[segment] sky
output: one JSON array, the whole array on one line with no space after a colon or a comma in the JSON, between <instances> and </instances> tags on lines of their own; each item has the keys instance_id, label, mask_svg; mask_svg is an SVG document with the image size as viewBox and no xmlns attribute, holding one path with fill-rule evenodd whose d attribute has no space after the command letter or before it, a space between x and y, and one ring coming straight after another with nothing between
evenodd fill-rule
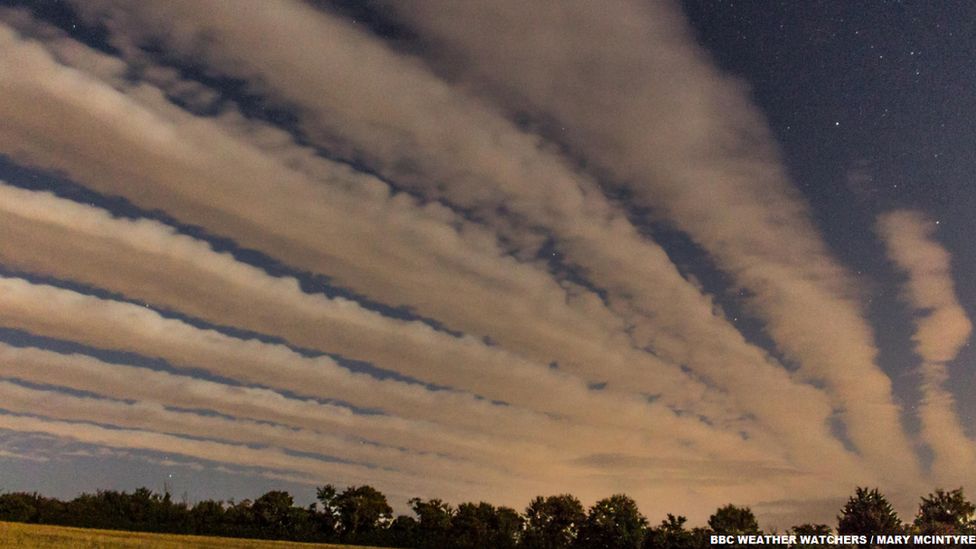
<instances>
[{"instance_id":1,"label":"sky","mask_svg":"<svg viewBox=\"0 0 976 549\"><path fill-rule=\"evenodd\" d=\"M830 522L856 486L878 486L907 518L920 497L939 487L974 489L976 381L971 320L976 312L976 249L972 247L976 53L971 4L915 2L463 2L236 1L4 0L0 12L0 490L29 490L63 498L98 489L166 489L189 500L254 498L271 489L286 489L307 504L321 484L376 486L401 513L412 496L523 507L535 496L573 492L586 505L620 491L634 497L653 525L672 512L701 525L719 505L749 505L767 528Z\"/></svg>"}]
</instances>

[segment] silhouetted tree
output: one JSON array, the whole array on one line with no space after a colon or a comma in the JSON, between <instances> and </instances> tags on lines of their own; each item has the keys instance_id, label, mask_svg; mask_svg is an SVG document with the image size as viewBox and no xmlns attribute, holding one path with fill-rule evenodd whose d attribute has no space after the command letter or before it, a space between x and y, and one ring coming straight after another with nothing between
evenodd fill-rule
<instances>
[{"instance_id":1,"label":"silhouetted tree","mask_svg":"<svg viewBox=\"0 0 976 549\"><path fill-rule=\"evenodd\" d=\"M259 537L259 532L255 526L255 516L252 507L252 501L249 499L245 499L235 503L232 500L225 511L225 522L230 532L235 532L232 535L240 537Z\"/></svg>"},{"instance_id":2,"label":"silhouetted tree","mask_svg":"<svg viewBox=\"0 0 976 549\"><path fill-rule=\"evenodd\" d=\"M255 500L252 505L252 510L257 526L262 532L262 537L270 537L275 539L288 537L295 527L292 509L294 502L292 497L289 493L282 491L269 491Z\"/></svg>"},{"instance_id":3,"label":"silhouetted tree","mask_svg":"<svg viewBox=\"0 0 976 549\"><path fill-rule=\"evenodd\" d=\"M192 533L199 534L226 534L225 515L224 507L222 502L211 500L205 500L197 503L190 509L189 513L190 529Z\"/></svg>"},{"instance_id":4,"label":"silhouetted tree","mask_svg":"<svg viewBox=\"0 0 976 549\"><path fill-rule=\"evenodd\" d=\"M389 546L396 547L417 547L419 542L417 533L418 525L417 521L412 517L404 515L398 515L391 523L386 531L386 542Z\"/></svg>"},{"instance_id":5,"label":"silhouetted tree","mask_svg":"<svg viewBox=\"0 0 976 549\"><path fill-rule=\"evenodd\" d=\"M617 494L597 502L589 509L586 519L580 529L578 546L584 549L641 549L647 522L646 518L641 514L635 501L624 494Z\"/></svg>"},{"instance_id":6,"label":"silhouetted tree","mask_svg":"<svg viewBox=\"0 0 976 549\"><path fill-rule=\"evenodd\" d=\"M37 522L37 503L41 496L37 494L17 493L8 493L0 495L0 520L14 522Z\"/></svg>"},{"instance_id":7,"label":"silhouetted tree","mask_svg":"<svg viewBox=\"0 0 976 549\"><path fill-rule=\"evenodd\" d=\"M504 507L497 508L485 502L477 503L463 503L459 505L453 517L450 536L451 546L460 549L510 549L517 546L522 523L521 516L512 509Z\"/></svg>"},{"instance_id":8,"label":"silhouetted tree","mask_svg":"<svg viewBox=\"0 0 976 549\"><path fill-rule=\"evenodd\" d=\"M160 503L151 490L145 487L142 487L137 489L130 495L124 493L120 495L125 501L124 515L125 513L127 520L136 525L149 525L151 528L159 525L165 517L159 508Z\"/></svg>"},{"instance_id":9,"label":"silhouetted tree","mask_svg":"<svg viewBox=\"0 0 976 549\"><path fill-rule=\"evenodd\" d=\"M837 533L843 535L858 534L862 535L883 534L895 534L902 533L904 529L901 520L888 501L877 488L869 490L865 487L858 487L854 495L850 497L838 517L838 524Z\"/></svg>"},{"instance_id":10,"label":"silhouetted tree","mask_svg":"<svg viewBox=\"0 0 976 549\"><path fill-rule=\"evenodd\" d=\"M492 542L491 547L501 549L508 549L516 547L522 539L522 534L524 526L524 518L515 510L509 507L501 506L496 509L495 515L492 525Z\"/></svg>"},{"instance_id":11,"label":"silhouetted tree","mask_svg":"<svg viewBox=\"0 0 976 549\"><path fill-rule=\"evenodd\" d=\"M808 523L800 525L794 526L790 531L791 534L798 536L805 535L814 536L829 535L832 533L832 529L827 524L815 524ZM829 547L825 544L802 544L798 542L794 547L799 548L812 548Z\"/></svg>"},{"instance_id":12,"label":"silhouetted tree","mask_svg":"<svg viewBox=\"0 0 976 549\"><path fill-rule=\"evenodd\" d=\"M188 533L188 523L189 505L187 502L185 493L182 501L178 502L173 501L168 491L161 495L157 493L151 496L154 503L153 507L155 520L161 525L160 531L184 533Z\"/></svg>"},{"instance_id":13,"label":"silhouetted tree","mask_svg":"<svg viewBox=\"0 0 976 549\"><path fill-rule=\"evenodd\" d=\"M489 549L493 547L491 537L496 511L493 506L484 502L478 504L470 503L463 503L459 505L452 521L450 536L453 546L459 549Z\"/></svg>"},{"instance_id":14,"label":"silhouetted tree","mask_svg":"<svg viewBox=\"0 0 976 549\"><path fill-rule=\"evenodd\" d=\"M82 494L67 502L28 493L0 493L0 521L30 522L73 526L320 542L341 539L355 544L426 549L703 549L709 546L709 534L736 535L761 534L755 517L749 508L730 505L719 508L708 520L709 528L686 529L686 518L669 514L658 526L650 529L632 498L619 494L600 500L585 512L578 499L568 494L533 499L522 516L514 510L485 503L461 503L456 510L440 499L409 499L416 518L402 515L391 521L392 510L383 494L368 485L347 487L341 493L331 484L317 489L318 502L305 507L296 506L290 493L272 490L253 501L223 502L206 499L191 507L185 502L174 502L168 492L159 494L142 487L131 493L108 490ZM920 534L967 534L976 532L976 506L966 499L961 488L950 491L939 489L922 499L911 531ZM838 515L838 534L894 534L907 532L888 501L877 489L858 488ZM830 535L830 528L823 524L803 524L789 531L797 535ZM816 544L797 544L793 547L820 547Z\"/></svg>"},{"instance_id":15,"label":"silhouetted tree","mask_svg":"<svg viewBox=\"0 0 976 549\"><path fill-rule=\"evenodd\" d=\"M312 504L311 510L313 514L311 519L315 524L316 529L324 539L333 541L338 539L340 529L338 511L335 505L335 499L337 495L335 487L331 485L326 485L317 489L316 494L318 502ZM317 507L320 502L321 510Z\"/></svg>"},{"instance_id":16,"label":"silhouetted tree","mask_svg":"<svg viewBox=\"0 0 976 549\"><path fill-rule=\"evenodd\" d=\"M718 509L708 520L708 525L715 533L729 535L752 534L757 534L760 532L756 518L750 508L746 507L740 507L730 504Z\"/></svg>"},{"instance_id":17,"label":"silhouetted tree","mask_svg":"<svg viewBox=\"0 0 976 549\"><path fill-rule=\"evenodd\" d=\"M737 536L737 535L760 534L757 520L749 507L740 507L730 504L715 510L717 511L708 518L708 526L715 534L732 535ZM726 547L743 547L746 545L734 544Z\"/></svg>"},{"instance_id":18,"label":"silhouetted tree","mask_svg":"<svg viewBox=\"0 0 976 549\"><path fill-rule=\"evenodd\" d=\"M525 510L525 528L522 541L522 546L528 549L562 549L571 547L578 537L579 529L586 517L582 505L577 498L568 494L546 497L536 497Z\"/></svg>"},{"instance_id":19,"label":"silhouetted tree","mask_svg":"<svg viewBox=\"0 0 976 549\"><path fill-rule=\"evenodd\" d=\"M669 513L666 519L662 521L658 527L648 529L643 545L643 549L693 549L708 547L708 531L699 527L690 531L683 527L687 521L686 517L673 515Z\"/></svg>"},{"instance_id":20,"label":"silhouetted tree","mask_svg":"<svg viewBox=\"0 0 976 549\"><path fill-rule=\"evenodd\" d=\"M423 500L419 498L412 498L409 502L417 518L418 549L439 549L449 546L452 525L453 513L451 506L439 499Z\"/></svg>"},{"instance_id":21,"label":"silhouetted tree","mask_svg":"<svg viewBox=\"0 0 976 549\"><path fill-rule=\"evenodd\" d=\"M268 492L253 504L248 500L226 506L221 502L209 500L200 502L191 508L184 502L174 502L169 493L157 494L146 488L140 488L131 493L114 491L100 491L94 494L82 494L66 503L53 498L45 498L36 494L0 494L0 519L84 527L144 531L251 537L303 539L316 542L322 539L309 519L309 511L291 505L291 496L285 492Z\"/></svg>"},{"instance_id":22,"label":"silhouetted tree","mask_svg":"<svg viewBox=\"0 0 976 549\"><path fill-rule=\"evenodd\" d=\"M976 512L976 506L965 498L962 487L949 492L939 489L925 497L921 498L919 510L914 522L914 526L917 532L924 534L967 534L976 532L976 522L973 517Z\"/></svg>"},{"instance_id":23,"label":"silhouetted tree","mask_svg":"<svg viewBox=\"0 0 976 549\"><path fill-rule=\"evenodd\" d=\"M392 509L383 493L368 485L349 487L341 493L337 494L337 490L331 485L327 485L317 490L317 496L323 507L323 513L332 515L336 519L339 533L342 539L363 543L375 542L381 539L381 529L385 528L392 519Z\"/></svg>"}]
</instances>

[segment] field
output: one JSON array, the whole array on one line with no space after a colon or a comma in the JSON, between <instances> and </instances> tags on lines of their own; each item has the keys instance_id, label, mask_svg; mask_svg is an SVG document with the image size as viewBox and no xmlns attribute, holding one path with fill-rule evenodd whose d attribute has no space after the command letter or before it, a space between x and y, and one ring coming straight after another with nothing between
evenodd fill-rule
<instances>
[{"instance_id":1,"label":"field","mask_svg":"<svg viewBox=\"0 0 976 549\"><path fill-rule=\"evenodd\" d=\"M37 548L41 549L67 548L104 549L130 548L171 549L189 548L222 549L369 549L361 546L326 544L315 544L213 537L178 535L75 528L56 526L0 522L0 547Z\"/></svg>"}]
</instances>

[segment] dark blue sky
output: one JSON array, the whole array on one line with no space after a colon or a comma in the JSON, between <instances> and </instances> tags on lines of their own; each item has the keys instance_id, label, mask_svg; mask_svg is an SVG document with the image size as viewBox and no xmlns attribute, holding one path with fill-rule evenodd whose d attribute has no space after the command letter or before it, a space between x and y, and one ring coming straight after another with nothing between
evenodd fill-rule
<instances>
[{"instance_id":1,"label":"dark blue sky","mask_svg":"<svg viewBox=\"0 0 976 549\"><path fill-rule=\"evenodd\" d=\"M908 336L911 328L904 311L890 300L902 278L887 268L884 252L871 230L877 213L896 208L920 208L939 221L938 235L952 251L955 277L962 304L973 315L976 291L971 274L976 268L976 249L972 246L976 205L976 148L976 32L970 23L976 15L976 7L966 2L878 2L868 3L814 2L686 1L682 3L700 40L723 69L746 80L778 140L791 176L815 209L819 224L836 253L862 273L871 304L883 355L882 362L908 392L916 381L912 376L897 376L915 363ZM960 397L972 391L976 380L976 352L968 347L953 370ZM976 407L970 398L959 402L969 428L973 429Z\"/></svg>"}]
</instances>

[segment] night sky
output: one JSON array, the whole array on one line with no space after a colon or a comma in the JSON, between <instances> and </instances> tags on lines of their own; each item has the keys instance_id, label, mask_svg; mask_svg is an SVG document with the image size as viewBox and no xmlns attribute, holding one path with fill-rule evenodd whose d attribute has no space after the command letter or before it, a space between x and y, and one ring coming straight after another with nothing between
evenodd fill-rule
<instances>
[{"instance_id":1,"label":"night sky","mask_svg":"<svg viewBox=\"0 0 976 549\"><path fill-rule=\"evenodd\" d=\"M976 6L961 2L400 2L0 1L0 488L67 497L101 488L170 490L189 499L250 498L281 487L310 502L316 486L370 484L385 492L398 512L414 496L524 506L533 496L572 492L586 504L619 491L633 496L653 524L670 511L698 524L728 502L751 506L765 527L832 521L854 486L879 486L907 517L920 497L937 487L974 489L976 385L970 320L976 312L975 190L976 156Z\"/></svg>"}]
</instances>

